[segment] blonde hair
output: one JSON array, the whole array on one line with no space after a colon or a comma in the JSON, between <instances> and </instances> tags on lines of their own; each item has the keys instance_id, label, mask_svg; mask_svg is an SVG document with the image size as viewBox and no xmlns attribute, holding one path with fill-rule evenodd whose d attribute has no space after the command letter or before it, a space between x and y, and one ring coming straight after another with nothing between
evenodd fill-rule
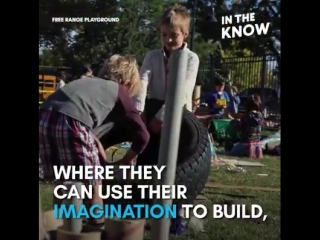
<instances>
[{"instance_id":1,"label":"blonde hair","mask_svg":"<svg viewBox=\"0 0 320 240\"><path fill-rule=\"evenodd\" d=\"M191 19L190 15L186 9L182 6L177 4L167 9L162 16L160 22L160 27L162 26L177 27L184 33L189 31Z\"/></svg>"},{"instance_id":2,"label":"blonde hair","mask_svg":"<svg viewBox=\"0 0 320 240\"><path fill-rule=\"evenodd\" d=\"M124 56L116 54L116 55L111 56L108 60L107 59L99 72L98 77L112 80L117 82L124 86L128 91L129 95L132 96L136 94L140 91L140 79L138 67L136 59L132 56L126 55Z\"/></svg>"}]
</instances>

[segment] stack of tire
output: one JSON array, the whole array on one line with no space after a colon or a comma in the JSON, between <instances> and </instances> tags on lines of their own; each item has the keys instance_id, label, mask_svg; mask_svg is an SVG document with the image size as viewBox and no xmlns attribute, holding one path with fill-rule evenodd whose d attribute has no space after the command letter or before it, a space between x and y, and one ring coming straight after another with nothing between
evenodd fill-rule
<instances>
[{"instance_id":1,"label":"stack of tire","mask_svg":"<svg viewBox=\"0 0 320 240\"><path fill-rule=\"evenodd\" d=\"M179 147L176 172L175 185L185 185L187 188L187 201L177 202L175 203L192 203L196 197L203 189L209 177L212 157L211 146L207 129L197 118L194 114L187 110L184 110L183 114ZM126 141L131 141L130 136L125 136L119 137L119 134L126 132L126 126L120 126L115 123L114 125L106 125L94 130L95 134L101 142L104 148ZM158 157L160 144L160 134L154 134L150 133L150 141L143 153L138 156L137 161L137 165L156 165L158 161ZM146 102L145 113L146 125L152 119L161 107L164 101L162 101L151 99ZM133 203L151 203L147 200L141 200L138 192L132 202ZM127 180L114 180L113 183L108 182L108 184L116 184L120 185L129 184ZM143 183L150 185L147 181ZM156 184L154 180L152 184Z\"/></svg>"}]
</instances>

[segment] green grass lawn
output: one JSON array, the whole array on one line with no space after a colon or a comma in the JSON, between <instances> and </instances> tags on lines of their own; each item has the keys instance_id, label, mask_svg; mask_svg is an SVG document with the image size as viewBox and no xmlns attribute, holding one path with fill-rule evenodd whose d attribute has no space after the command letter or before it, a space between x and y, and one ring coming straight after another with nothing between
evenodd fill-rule
<instances>
[{"instance_id":1,"label":"green grass lawn","mask_svg":"<svg viewBox=\"0 0 320 240\"><path fill-rule=\"evenodd\" d=\"M214 203L223 201L224 200L233 200L238 203L253 204L258 204L263 208L264 212L268 217L265 222L260 223L250 220L229 220L225 219L221 220L213 220L209 221L206 227L206 234L201 234L201 240L213 239L240 240L262 239L271 240L280 239L280 192L262 191L252 190L248 188L243 190L231 189L205 189L205 196ZM227 185L240 186L265 187L274 188L280 188L280 158L266 158L261 161L267 166L263 167L243 167L248 171L245 173L230 173L223 166L216 170L213 169L211 177L211 181ZM257 176L262 173L269 175L267 176Z\"/></svg>"},{"instance_id":2,"label":"green grass lawn","mask_svg":"<svg viewBox=\"0 0 320 240\"><path fill-rule=\"evenodd\" d=\"M237 203L254 204L258 204L263 208L264 212L268 217L265 222L259 222L251 220L238 220L216 219L210 219L205 226L205 233L189 233L188 239L215 240L213 239L226 240L275 240L280 239L280 192L252 190L248 187L259 187L280 188L280 159L269 157L261 160L265 167L242 167L247 171L244 173L233 173L229 171L223 166L216 168L212 168L212 172L210 181L223 185L236 186L240 187L245 185L246 189L234 189L230 188L226 189L206 188L205 193L206 198L213 203L218 203L227 200L232 200ZM52 209L52 186L46 185L40 185L40 193L43 211ZM169 239L187 239L185 235L184 237L173 237ZM119 151L115 158L119 157L123 154ZM256 174L268 174L268 176L259 176ZM146 239L149 239L147 234L146 232Z\"/></svg>"}]
</instances>

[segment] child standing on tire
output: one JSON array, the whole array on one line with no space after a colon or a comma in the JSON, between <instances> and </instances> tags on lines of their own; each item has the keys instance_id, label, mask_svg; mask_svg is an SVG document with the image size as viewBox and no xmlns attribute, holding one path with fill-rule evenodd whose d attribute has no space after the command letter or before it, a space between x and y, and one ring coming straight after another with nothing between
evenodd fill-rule
<instances>
[{"instance_id":1,"label":"child standing on tire","mask_svg":"<svg viewBox=\"0 0 320 240\"><path fill-rule=\"evenodd\" d=\"M246 113L244 117L240 121L239 127L241 131L241 138L240 142L235 145L230 152L230 155L237 156L243 156L251 158L263 158L262 149L260 144L261 136L261 132L263 121L263 117L261 111L261 101L259 95L252 95L251 99L248 100L246 108Z\"/></svg>"},{"instance_id":2,"label":"child standing on tire","mask_svg":"<svg viewBox=\"0 0 320 240\"><path fill-rule=\"evenodd\" d=\"M134 99L137 110L143 113L148 90L148 99L165 100L166 92L168 84L169 63L170 55L174 50L181 49L188 52L188 64L185 82L185 91L181 98L183 98L188 110L192 112L192 96L195 85L199 64L199 58L197 54L188 49L185 41L188 36L189 32L191 18L187 10L178 4L165 11L160 21L161 42L164 46L160 49L155 49L148 52L145 57L142 65L140 69L141 86L141 90ZM165 106L163 106L156 115L148 124L148 128L151 132L158 133L161 131L162 124L164 117L164 110Z\"/></svg>"},{"instance_id":3,"label":"child standing on tire","mask_svg":"<svg viewBox=\"0 0 320 240\"><path fill-rule=\"evenodd\" d=\"M189 111L192 111L192 97L198 71L199 63L199 58L197 54L188 49L185 40L187 39L189 32L191 18L187 10L178 4L165 11L160 20L160 24L161 40L163 47L159 49L155 49L148 52L145 57L142 65L140 69L141 86L141 90L139 93L134 99L137 110L142 113L144 110L148 89L148 99L164 102L166 95L168 83L169 61L171 54L174 50L180 49L188 53L188 62L185 83L184 85L185 89L184 93L180 96ZM150 144L156 141L160 134L164 118L165 105L163 104L159 111L155 115L155 117L146 117L146 124L150 133ZM170 231L171 234L178 235L183 235L186 231L186 222L182 218L172 220Z\"/></svg>"}]
</instances>

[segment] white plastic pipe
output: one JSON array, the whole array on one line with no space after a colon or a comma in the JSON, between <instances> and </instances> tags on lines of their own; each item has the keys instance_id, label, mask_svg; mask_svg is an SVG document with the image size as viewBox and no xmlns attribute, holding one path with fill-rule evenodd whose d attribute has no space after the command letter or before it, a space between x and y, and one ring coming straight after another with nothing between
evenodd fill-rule
<instances>
[{"instance_id":1,"label":"white plastic pipe","mask_svg":"<svg viewBox=\"0 0 320 240\"><path fill-rule=\"evenodd\" d=\"M63 227L65 231L68 231L74 233L81 233L82 229L82 219L80 218L81 219L67 218L69 219L64 218L63 221ZM78 199L74 197L71 197L73 198L63 200L63 205L64 203L68 209L69 204L70 205L74 205L75 207L76 212L79 212L80 208L80 207L83 203L83 201L82 199ZM67 181L69 182L64 182L63 185L67 187L66 194L68 194L69 193L72 186L76 186L78 192L82 192L81 191L82 182L75 182Z\"/></svg>"},{"instance_id":2,"label":"white plastic pipe","mask_svg":"<svg viewBox=\"0 0 320 240\"><path fill-rule=\"evenodd\" d=\"M39 191L39 240L45 240L43 239L50 240L49 234L48 233L45 229L45 228L44 224L45 225L43 213L41 203L41 196Z\"/></svg>"},{"instance_id":3,"label":"white plastic pipe","mask_svg":"<svg viewBox=\"0 0 320 240\"><path fill-rule=\"evenodd\" d=\"M165 102L165 111L164 122L161 137L159 157L158 166L166 165L166 172L162 184L167 185L174 185L177 161L182 116L184 107L184 101L185 89L184 85L186 77L188 57L188 52L181 50L175 50L170 58L169 66L170 72L169 71L168 85ZM158 220L153 220L151 226L151 240L168 240L169 238L170 219L163 218ZM162 206L168 205L172 205L172 199L168 200L161 199L159 202Z\"/></svg>"}]
</instances>

